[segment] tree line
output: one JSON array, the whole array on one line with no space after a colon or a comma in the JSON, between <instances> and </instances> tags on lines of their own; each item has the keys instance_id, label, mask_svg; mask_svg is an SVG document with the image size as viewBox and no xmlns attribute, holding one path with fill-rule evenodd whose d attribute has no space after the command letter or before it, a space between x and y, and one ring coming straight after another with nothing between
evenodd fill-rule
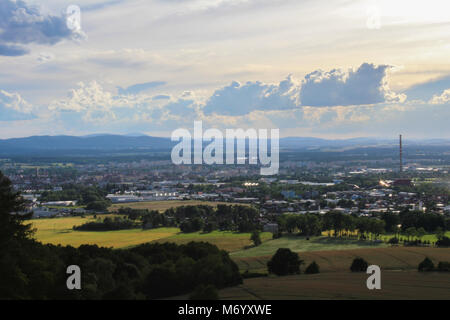
<instances>
[{"instance_id":1,"label":"tree line","mask_svg":"<svg viewBox=\"0 0 450 320\"><path fill-rule=\"evenodd\" d=\"M407 236L409 240L413 236L417 236L421 237L428 233L436 233L442 237L445 230L450 230L450 218L439 214L429 213L422 213L406 210L399 214L389 213L385 213L377 217L370 217L344 214L340 212L332 211L323 215L308 213L303 215L291 214L286 214L278 217L277 221L281 232L296 233L307 236L319 235L324 231L333 231L335 237L352 236L356 235L359 239L377 238L384 233L393 233L397 236L401 234Z\"/></svg>"},{"instance_id":2,"label":"tree line","mask_svg":"<svg viewBox=\"0 0 450 320\"><path fill-rule=\"evenodd\" d=\"M105 198L107 194L106 190L93 186L87 186L76 184L67 184L62 187L63 191L45 191L41 194L40 199L41 202L61 201L77 201L77 205L85 205L88 210L102 211L106 211L111 204L109 200Z\"/></svg>"},{"instance_id":3,"label":"tree line","mask_svg":"<svg viewBox=\"0 0 450 320\"><path fill-rule=\"evenodd\" d=\"M245 232L251 232L262 229L259 220L259 211L252 207L240 205L227 205L219 204L216 208L206 205L196 205L182 206L165 210L163 213L153 210L142 209L120 208L118 213L126 216L132 220L141 220L143 228L174 227L179 227L181 231L187 233L200 231L207 232L211 232L215 230Z\"/></svg>"}]
</instances>

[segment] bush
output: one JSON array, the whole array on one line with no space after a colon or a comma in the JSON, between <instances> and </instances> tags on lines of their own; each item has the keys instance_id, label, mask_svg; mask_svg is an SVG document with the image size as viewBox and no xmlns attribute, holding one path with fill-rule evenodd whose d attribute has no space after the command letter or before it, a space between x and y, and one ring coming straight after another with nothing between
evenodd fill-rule
<instances>
[{"instance_id":1,"label":"bush","mask_svg":"<svg viewBox=\"0 0 450 320\"><path fill-rule=\"evenodd\" d=\"M108 208L111 204L110 201L104 200L97 200L95 201L89 202L86 207L87 210L91 210L95 211L106 212Z\"/></svg>"},{"instance_id":2,"label":"bush","mask_svg":"<svg viewBox=\"0 0 450 320\"><path fill-rule=\"evenodd\" d=\"M293 252L287 248L280 248L271 259L267 264L269 273L272 273L281 276L292 274L300 274L300 266L303 261L300 260L298 254Z\"/></svg>"},{"instance_id":3,"label":"bush","mask_svg":"<svg viewBox=\"0 0 450 320\"><path fill-rule=\"evenodd\" d=\"M434 265L432 261L427 257L418 265L418 271L422 272L426 272L433 271L434 269Z\"/></svg>"},{"instance_id":4,"label":"bush","mask_svg":"<svg viewBox=\"0 0 450 320\"><path fill-rule=\"evenodd\" d=\"M219 299L218 292L215 286L211 285L199 285L189 297L190 300L217 300Z\"/></svg>"},{"instance_id":5,"label":"bush","mask_svg":"<svg viewBox=\"0 0 450 320\"><path fill-rule=\"evenodd\" d=\"M251 236L250 240L253 242L255 247L260 245L262 243L260 235L260 232L258 231L254 231Z\"/></svg>"},{"instance_id":6,"label":"bush","mask_svg":"<svg viewBox=\"0 0 450 320\"><path fill-rule=\"evenodd\" d=\"M353 261L351 266L350 269L353 272L366 272L368 267L368 264L364 259L360 258L355 258Z\"/></svg>"},{"instance_id":7,"label":"bush","mask_svg":"<svg viewBox=\"0 0 450 320\"><path fill-rule=\"evenodd\" d=\"M282 237L282 232L276 232L272 234L272 239L277 239Z\"/></svg>"},{"instance_id":8,"label":"bush","mask_svg":"<svg viewBox=\"0 0 450 320\"><path fill-rule=\"evenodd\" d=\"M450 238L445 236L443 237L436 242L436 245L439 247L450 247Z\"/></svg>"},{"instance_id":9,"label":"bush","mask_svg":"<svg viewBox=\"0 0 450 320\"><path fill-rule=\"evenodd\" d=\"M314 274L319 273L319 265L314 261L306 268L305 273L306 274Z\"/></svg>"},{"instance_id":10,"label":"bush","mask_svg":"<svg viewBox=\"0 0 450 320\"><path fill-rule=\"evenodd\" d=\"M450 272L450 262L446 262L440 261L438 264L438 271L443 272Z\"/></svg>"},{"instance_id":11,"label":"bush","mask_svg":"<svg viewBox=\"0 0 450 320\"><path fill-rule=\"evenodd\" d=\"M390 239L389 239L388 243L391 244L397 244L399 243L399 239L395 237Z\"/></svg>"}]
</instances>

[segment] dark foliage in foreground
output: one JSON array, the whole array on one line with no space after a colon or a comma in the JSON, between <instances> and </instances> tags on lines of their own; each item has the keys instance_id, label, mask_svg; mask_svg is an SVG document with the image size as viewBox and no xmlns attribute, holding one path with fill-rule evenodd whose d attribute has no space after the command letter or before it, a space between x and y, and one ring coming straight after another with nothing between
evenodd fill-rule
<instances>
[{"instance_id":1,"label":"dark foliage in foreground","mask_svg":"<svg viewBox=\"0 0 450 320\"><path fill-rule=\"evenodd\" d=\"M217 290L214 286L210 285L199 285L190 296L189 299L192 300L218 300L219 298Z\"/></svg>"},{"instance_id":2,"label":"dark foliage in foreground","mask_svg":"<svg viewBox=\"0 0 450 320\"><path fill-rule=\"evenodd\" d=\"M184 245L168 244L145 244L126 250L115 250L94 245L83 245L78 248L49 245L44 245L33 240L29 225L22 223L27 217L12 213L22 211L22 201L20 196L12 191L10 181L0 173L0 299L147 299L168 297L191 292L199 285L212 286L219 288L240 284L242 280L237 266L229 257L228 253L208 243L194 242ZM69 265L78 265L81 270L81 290L68 290L66 286L67 277L66 270Z\"/></svg>"}]
</instances>

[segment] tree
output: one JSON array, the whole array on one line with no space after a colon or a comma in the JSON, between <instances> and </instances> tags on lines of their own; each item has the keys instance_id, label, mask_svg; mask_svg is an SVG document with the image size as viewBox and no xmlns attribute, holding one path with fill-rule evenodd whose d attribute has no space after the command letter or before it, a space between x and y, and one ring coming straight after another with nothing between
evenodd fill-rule
<instances>
[{"instance_id":1,"label":"tree","mask_svg":"<svg viewBox=\"0 0 450 320\"><path fill-rule=\"evenodd\" d=\"M21 264L20 258L22 246L34 243L30 238L33 232L30 224L24 224L23 221L31 217L31 214L25 215L18 214L23 210L23 200L18 193L14 192L12 188L11 181L0 172L0 268L1 279L0 284L0 299L10 299L26 297L29 286L33 283L34 278L28 277ZM25 258L28 255L24 254Z\"/></svg>"},{"instance_id":2,"label":"tree","mask_svg":"<svg viewBox=\"0 0 450 320\"><path fill-rule=\"evenodd\" d=\"M306 274L314 274L319 273L319 265L314 261L306 268L305 273Z\"/></svg>"},{"instance_id":3,"label":"tree","mask_svg":"<svg viewBox=\"0 0 450 320\"><path fill-rule=\"evenodd\" d=\"M298 254L293 252L287 248L279 248L275 254L268 263L268 269L269 273L272 273L281 276L292 274L300 274L300 266L303 261L299 258Z\"/></svg>"},{"instance_id":4,"label":"tree","mask_svg":"<svg viewBox=\"0 0 450 320\"><path fill-rule=\"evenodd\" d=\"M450 238L445 236L443 236L443 237L439 239L436 243L436 246L441 247L450 247Z\"/></svg>"},{"instance_id":5,"label":"tree","mask_svg":"<svg viewBox=\"0 0 450 320\"><path fill-rule=\"evenodd\" d=\"M443 272L450 272L450 262L448 262L440 261L438 264L438 271Z\"/></svg>"},{"instance_id":6,"label":"tree","mask_svg":"<svg viewBox=\"0 0 450 320\"><path fill-rule=\"evenodd\" d=\"M386 226L386 230L387 232L391 232L395 234L398 232L398 226L400 223L400 219L398 215L391 212L387 212L382 215L382 220L385 221Z\"/></svg>"},{"instance_id":7,"label":"tree","mask_svg":"<svg viewBox=\"0 0 450 320\"><path fill-rule=\"evenodd\" d=\"M436 234L436 238L437 236L438 240L442 239L445 235L445 234L444 230L440 227L438 227L435 232Z\"/></svg>"},{"instance_id":8,"label":"tree","mask_svg":"<svg viewBox=\"0 0 450 320\"><path fill-rule=\"evenodd\" d=\"M20 214L24 209L24 202L19 193L13 191L11 181L0 172L0 251L2 251L9 242L15 240L22 240L29 239L33 232L30 224L23 224L24 221L30 218L32 214Z\"/></svg>"},{"instance_id":9,"label":"tree","mask_svg":"<svg viewBox=\"0 0 450 320\"><path fill-rule=\"evenodd\" d=\"M96 201L89 202L86 207L87 210L91 210L96 211L103 212L107 211L108 207L111 205L110 201L104 200L94 200Z\"/></svg>"},{"instance_id":10,"label":"tree","mask_svg":"<svg viewBox=\"0 0 450 320\"><path fill-rule=\"evenodd\" d=\"M417 231L415 227L410 227L406 229L404 233L408 238L408 241L412 240L411 239L411 237L415 236L417 233Z\"/></svg>"},{"instance_id":11,"label":"tree","mask_svg":"<svg viewBox=\"0 0 450 320\"><path fill-rule=\"evenodd\" d=\"M368 263L362 258L355 258L353 261L351 266L350 269L353 272L366 272L368 267Z\"/></svg>"},{"instance_id":12,"label":"tree","mask_svg":"<svg viewBox=\"0 0 450 320\"><path fill-rule=\"evenodd\" d=\"M250 240L253 241L254 245L254 246L258 246L262 243L260 235L260 232L258 231L254 231L251 236Z\"/></svg>"},{"instance_id":13,"label":"tree","mask_svg":"<svg viewBox=\"0 0 450 320\"><path fill-rule=\"evenodd\" d=\"M426 235L426 232L424 228L422 227L421 227L417 229L417 235L419 238L420 239Z\"/></svg>"},{"instance_id":14,"label":"tree","mask_svg":"<svg viewBox=\"0 0 450 320\"><path fill-rule=\"evenodd\" d=\"M434 269L434 265L432 261L427 257L418 265L418 271L421 272L426 272L433 271Z\"/></svg>"}]
</instances>

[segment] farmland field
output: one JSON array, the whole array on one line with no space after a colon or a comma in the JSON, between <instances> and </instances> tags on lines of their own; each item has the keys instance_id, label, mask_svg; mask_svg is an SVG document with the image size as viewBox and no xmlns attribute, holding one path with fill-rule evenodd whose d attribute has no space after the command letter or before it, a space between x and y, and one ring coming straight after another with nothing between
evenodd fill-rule
<instances>
[{"instance_id":1,"label":"farmland field","mask_svg":"<svg viewBox=\"0 0 450 320\"><path fill-rule=\"evenodd\" d=\"M190 205L194 206L199 205L208 205L216 208L218 204L235 205L239 203L221 202L204 201L190 200L170 200L168 201L155 201L137 202L117 204L113 204L109 209L110 212L117 212L119 208L124 207L135 209L141 209L156 210L162 212L170 208L175 208L181 206L186 206ZM239 204L242 205L249 205L247 204Z\"/></svg>"},{"instance_id":2,"label":"farmland field","mask_svg":"<svg viewBox=\"0 0 450 320\"><path fill-rule=\"evenodd\" d=\"M388 247L390 248L381 248L299 252L300 259L304 261L301 267L302 274L281 277L273 276L245 279L243 284L238 286L224 289L219 291L219 298L225 300L242 300L281 299L285 300L308 299L450 299L450 273L440 272L418 273L417 268L418 264L427 256L436 264L440 261L450 261L450 248ZM368 290L366 286L367 273L351 273L349 267L355 257L362 257L370 264L375 264L381 266L381 290ZM253 272L267 273L267 263L272 256L259 257L233 258L242 272L248 271ZM315 260L320 267L320 273L309 275L303 273L307 265ZM187 298L184 296L179 296L174 299Z\"/></svg>"},{"instance_id":3,"label":"farmland field","mask_svg":"<svg viewBox=\"0 0 450 320\"><path fill-rule=\"evenodd\" d=\"M91 216L84 217L65 217L59 218L37 219L30 220L33 226L36 230L35 238L42 243L69 245L77 247L83 244L96 244L99 246L118 248L123 248L154 241L161 242L171 242L179 244L187 243L191 241L205 241L216 245L221 249L229 251L241 250L251 245L250 237L250 233L241 233L216 231L209 233L196 232L187 234L183 233L177 228L160 228L148 230L134 229L115 231L76 231L71 228L75 225L80 225L87 222L96 220ZM271 233L262 233L260 238L264 241L272 237ZM103 214L96 217L101 218Z\"/></svg>"},{"instance_id":4,"label":"farmland field","mask_svg":"<svg viewBox=\"0 0 450 320\"><path fill-rule=\"evenodd\" d=\"M346 272L330 273L307 275L303 274L299 275L282 277L269 277L246 279L242 285L221 290L219 294L220 299L229 300L240 300L281 299L286 300L309 299L450 299L450 273L420 273L416 271L381 271L381 290L368 290L366 286L367 274Z\"/></svg>"},{"instance_id":5,"label":"farmland field","mask_svg":"<svg viewBox=\"0 0 450 320\"><path fill-rule=\"evenodd\" d=\"M96 220L91 216L85 218L79 217L70 217L43 219L34 219L30 221L36 230L35 238L39 241L45 244L49 243L54 244L69 245L77 247L83 244L95 244L106 247L121 248L132 246L162 238L166 238L180 231L176 228L161 228L150 230L135 229L127 230L97 232L93 231L75 231L71 228L75 225L80 225L87 222Z\"/></svg>"},{"instance_id":6,"label":"farmland field","mask_svg":"<svg viewBox=\"0 0 450 320\"><path fill-rule=\"evenodd\" d=\"M348 271L353 259L360 256L370 264L374 264L379 266L385 270L416 270L419 263L426 257L432 259L436 264L440 261L450 261L450 248L406 247L388 247L386 248L352 249L346 250L311 251L305 252L299 252L300 259L305 261L301 268L303 270L310 262L315 261L319 264L321 273L340 272L344 272ZM231 256L238 266L241 271L246 271L267 273L267 263L273 255L252 257L237 257L232 254Z\"/></svg>"}]
</instances>

